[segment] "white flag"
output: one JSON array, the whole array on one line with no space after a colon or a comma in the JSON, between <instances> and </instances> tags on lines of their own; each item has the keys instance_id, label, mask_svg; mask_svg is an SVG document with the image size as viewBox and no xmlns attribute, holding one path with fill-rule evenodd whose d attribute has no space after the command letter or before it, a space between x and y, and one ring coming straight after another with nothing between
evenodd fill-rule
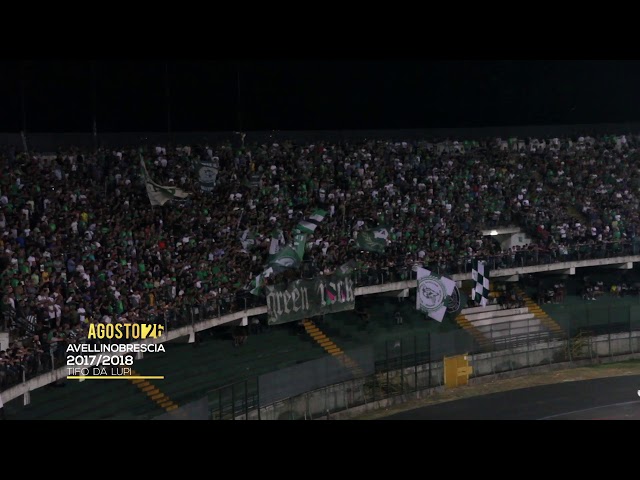
<instances>
[{"instance_id":1,"label":"white flag","mask_svg":"<svg viewBox=\"0 0 640 480\"><path fill-rule=\"evenodd\" d=\"M446 303L447 298L451 296L455 287L455 282L451 279L434 274L428 270L420 267L417 270L417 282L416 309L423 312L427 313L429 317L441 323L447 310Z\"/></svg>"},{"instance_id":2,"label":"white flag","mask_svg":"<svg viewBox=\"0 0 640 480\"><path fill-rule=\"evenodd\" d=\"M269 251L269 255L274 255L278 253L281 249L281 245L285 245L285 240L284 235L282 230L278 230L273 232L270 244Z\"/></svg>"},{"instance_id":3,"label":"white flag","mask_svg":"<svg viewBox=\"0 0 640 480\"><path fill-rule=\"evenodd\" d=\"M243 251L247 252L248 253L250 249L254 246L255 246L256 241L255 236L249 229L245 229L242 236L241 235L240 241L243 247Z\"/></svg>"},{"instance_id":4,"label":"white flag","mask_svg":"<svg viewBox=\"0 0 640 480\"><path fill-rule=\"evenodd\" d=\"M140 161L145 181L147 192L151 205L164 205L166 202L175 198L182 199L186 198L191 194L179 188L171 186L162 186L154 182L150 177L147 171L146 166L142 157L140 157Z\"/></svg>"}]
</instances>

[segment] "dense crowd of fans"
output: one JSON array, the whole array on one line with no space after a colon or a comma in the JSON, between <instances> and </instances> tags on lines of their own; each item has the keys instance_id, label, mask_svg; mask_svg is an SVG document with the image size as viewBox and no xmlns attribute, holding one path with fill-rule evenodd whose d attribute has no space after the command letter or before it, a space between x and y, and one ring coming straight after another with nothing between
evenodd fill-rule
<instances>
[{"instance_id":1,"label":"dense crowd of fans","mask_svg":"<svg viewBox=\"0 0 640 480\"><path fill-rule=\"evenodd\" d=\"M286 244L298 223L318 208L328 212L308 242L302 269L284 274L297 277L327 274L350 259L357 259L360 281L377 282L404 275L419 263L447 274L468 269L472 256L490 260L494 269L530 261L551 261L624 251L638 235L640 174L637 166L639 137L629 135L598 138L400 142L373 140L353 143L302 145L286 142L232 148L230 144L193 146L161 146L85 151L73 148L53 154L20 154L1 157L0 202L0 247L9 261L3 276L3 316L0 326L13 333L11 348L0 353L0 388L13 377L49 368L52 356L70 342L84 341L84 331L90 322L166 321L170 325L193 315L223 314L260 300L250 294L252 280L264 270L273 232L282 230ZM144 157L151 178L159 185L176 186L192 194L186 199L151 207L141 173L139 158ZM527 246L502 251L499 244L481 230L506 225L522 226L534 240ZM359 231L385 224L390 234L384 254L360 251L355 240ZM213 192L200 191L198 175L199 159L211 160L220 167ZM255 235L255 246L246 249L239 240L245 231Z\"/></svg>"}]
</instances>

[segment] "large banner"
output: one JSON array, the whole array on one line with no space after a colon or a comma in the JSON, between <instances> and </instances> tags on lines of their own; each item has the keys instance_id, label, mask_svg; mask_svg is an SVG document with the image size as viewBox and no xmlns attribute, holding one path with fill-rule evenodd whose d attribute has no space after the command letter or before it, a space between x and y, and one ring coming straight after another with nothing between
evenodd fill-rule
<instances>
[{"instance_id":1,"label":"large banner","mask_svg":"<svg viewBox=\"0 0 640 480\"><path fill-rule=\"evenodd\" d=\"M330 276L322 277L311 280L297 280L285 285L265 286L269 324L280 324L325 314L355 309L355 284L350 275L335 274Z\"/></svg>"},{"instance_id":2,"label":"large banner","mask_svg":"<svg viewBox=\"0 0 640 480\"><path fill-rule=\"evenodd\" d=\"M461 311L467 307L468 300L468 296L456 286L445 304L447 308L446 313L452 321L461 313Z\"/></svg>"},{"instance_id":3,"label":"large banner","mask_svg":"<svg viewBox=\"0 0 640 480\"><path fill-rule=\"evenodd\" d=\"M439 276L424 268L418 268L417 273L417 284L416 309L425 313L430 317L438 322L442 322L447 309L447 305L451 302L451 297L454 292L456 286L454 281L448 278Z\"/></svg>"}]
</instances>

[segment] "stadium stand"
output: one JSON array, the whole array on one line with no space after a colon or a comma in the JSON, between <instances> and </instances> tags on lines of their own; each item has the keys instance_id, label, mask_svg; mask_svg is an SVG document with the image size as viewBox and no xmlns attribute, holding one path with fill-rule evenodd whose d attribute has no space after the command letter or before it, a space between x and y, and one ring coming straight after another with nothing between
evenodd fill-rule
<instances>
[{"instance_id":1,"label":"stadium stand","mask_svg":"<svg viewBox=\"0 0 640 480\"><path fill-rule=\"evenodd\" d=\"M0 353L0 390L52 367L49 362L61 360L67 343L86 341L86 327L92 322L164 322L171 328L193 321L265 303L259 296L251 294L275 244L278 250L294 242L292 232L317 212L321 212L309 234L302 266L271 275L266 282L328 274L349 260L356 260L358 286L411 278L412 271L419 265L444 273L468 271L473 258L486 259L494 268L636 253L639 223L637 151L639 135L617 136L539 139L487 139L480 141L369 141L297 145L289 141L232 148L230 144L190 146L139 146L91 151L72 148L52 154L32 152L0 157L0 246L9 264L2 277L3 291L1 330L10 332L10 345ZM481 230L511 225L520 227L532 237L530 245L504 250ZM163 206L151 206L140 161L142 157L150 177L169 194L182 191L190 193ZM382 225L388 232L380 252L362 250L357 234ZM203 191L198 172L202 161L216 166L215 188ZM531 323L533 314L513 312L513 318Z\"/></svg>"}]
</instances>

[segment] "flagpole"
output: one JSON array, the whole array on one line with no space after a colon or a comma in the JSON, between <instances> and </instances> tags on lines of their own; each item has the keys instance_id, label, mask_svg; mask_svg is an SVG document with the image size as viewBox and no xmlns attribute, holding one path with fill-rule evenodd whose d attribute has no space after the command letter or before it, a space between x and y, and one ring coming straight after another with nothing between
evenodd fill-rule
<instances>
[{"instance_id":1,"label":"flagpole","mask_svg":"<svg viewBox=\"0 0 640 480\"><path fill-rule=\"evenodd\" d=\"M244 213L244 209L241 210L241 215L240 215L236 229L237 230L239 230L241 223L242 218Z\"/></svg>"}]
</instances>

